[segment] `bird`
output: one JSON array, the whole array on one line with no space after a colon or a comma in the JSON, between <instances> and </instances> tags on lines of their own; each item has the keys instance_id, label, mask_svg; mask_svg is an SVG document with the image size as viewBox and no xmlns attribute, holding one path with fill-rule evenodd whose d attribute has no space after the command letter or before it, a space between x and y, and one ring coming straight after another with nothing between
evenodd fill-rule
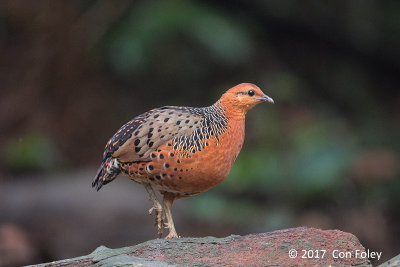
<instances>
[{"instance_id":1,"label":"bird","mask_svg":"<svg viewBox=\"0 0 400 267\"><path fill-rule=\"evenodd\" d=\"M121 127L106 144L101 164L93 180L92 185L97 191L121 174L144 186L153 205L148 214L155 212L155 224L160 238L164 229L168 229L168 235L164 238L178 238L171 211L172 205L175 200L199 194L208 190L221 183L228 175L244 143L245 131L245 118L248 111L258 104L264 102L274 103L273 99L262 92L258 86L250 83L241 83L227 90L215 104L205 107L165 106L153 109L134 118ZM157 198L156 189L162 197L162 202Z\"/></svg>"}]
</instances>

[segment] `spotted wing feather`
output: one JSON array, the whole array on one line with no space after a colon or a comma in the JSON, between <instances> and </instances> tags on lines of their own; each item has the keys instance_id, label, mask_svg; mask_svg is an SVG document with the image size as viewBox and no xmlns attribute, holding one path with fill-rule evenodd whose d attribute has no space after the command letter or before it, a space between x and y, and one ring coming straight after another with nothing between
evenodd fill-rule
<instances>
[{"instance_id":1,"label":"spotted wing feather","mask_svg":"<svg viewBox=\"0 0 400 267\"><path fill-rule=\"evenodd\" d=\"M192 113L189 108L181 107L166 106L161 108L155 109L138 116L120 128L107 144L104 154L104 158L112 157L116 158L122 162L143 161L150 161L150 154L162 144L175 137L192 135L190 134L199 127L204 117L199 114Z\"/></svg>"},{"instance_id":2,"label":"spotted wing feather","mask_svg":"<svg viewBox=\"0 0 400 267\"><path fill-rule=\"evenodd\" d=\"M218 103L209 107L202 108L180 107L168 106L152 110L136 117L132 120L121 127L113 137L108 142L105 149L102 163L97 174L92 182L92 186L99 190L105 184L110 182L117 177L121 170L121 165L127 162L150 161L150 154L154 151L161 145L172 139L173 149L179 150L183 157L189 157L189 153L194 153L201 150L209 144L205 141L212 137L219 141L219 135L223 133L227 128L227 119L224 114L222 107Z\"/></svg>"}]
</instances>

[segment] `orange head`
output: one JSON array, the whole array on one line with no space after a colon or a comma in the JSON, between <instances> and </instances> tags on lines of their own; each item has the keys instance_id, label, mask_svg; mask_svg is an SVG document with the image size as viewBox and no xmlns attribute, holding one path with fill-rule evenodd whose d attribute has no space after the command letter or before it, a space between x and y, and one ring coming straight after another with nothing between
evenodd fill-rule
<instances>
[{"instance_id":1,"label":"orange head","mask_svg":"<svg viewBox=\"0 0 400 267\"><path fill-rule=\"evenodd\" d=\"M219 101L230 113L239 115L244 116L247 112L249 110L259 103L267 101L271 103L274 103L273 99L263 93L259 87L253 84L249 83L242 83L233 87L223 94Z\"/></svg>"}]
</instances>

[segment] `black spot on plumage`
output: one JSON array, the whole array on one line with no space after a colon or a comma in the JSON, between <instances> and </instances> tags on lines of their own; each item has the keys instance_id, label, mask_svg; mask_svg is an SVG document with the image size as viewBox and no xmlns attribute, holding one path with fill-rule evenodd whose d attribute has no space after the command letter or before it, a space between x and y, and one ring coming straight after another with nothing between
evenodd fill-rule
<instances>
[{"instance_id":1,"label":"black spot on plumage","mask_svg":"<svg viewBox=\"0 0 400 267\"><path fill-rule=\"evenodd\" d=\"M163 159L164 157L163 153L162 155L161 153L159 156L160 159Z\"/></svg>"},{"instance_id":2,"label":"black spot on plumage","mask_svg":"<svg viewBox=\"0 0 400 267\"><path fill-rule=\"evenodd\" d=\"M178 158L177 163L180 163L180 160Z\"/></svg>"},{"instance_id":3,"label":"black spot on plumage","mask_svg":"<svg viewBox=\"0 0 400 267\"><path fill-rule=\"evenodd\" d=\"M143 168L139 168L140 172L141 171L145 170Z\"/></svg>"},{"instance_id":4,"label":"black spot on plumage","mask_svg":"<svg viewBox=\"0 0 400 267\"><path fill-rule=\"evenodd\" d=\"M153 146L154 142L150 141L152 142L149 142L148 146L151 147Z\"/></svg>"},{"instance_id":5,"label":"black spot on plumage","mask_svg":"<svg viewBox=\"0 0 400 267\"><path fill-rule=\"evenodd\" d=\"M151 158L156 158L156 154L152 153L151 156Z\"/></svg>"},{"instance_id":6,"label":"black spot on plumage","mask_svg":"<svg viewBox=\"0 0 400 267\"><path fill-rule=\"evenodd\" d=\"M165 137L166 136L162 135L160 137L161 139Z\"/></svg>"},{"instance_id":7,"label":"black spot on plumage","mask_svg":"<svg viewBox=\"0 0 400 267\"><path fill-rule=\"evenodd\" d=\"M177 171L177 168L174 168L174 171Z\"/></svg>"},{"instance_id":8,"label":"black spot on plumage","mask_svg":"<svg viewBox=\"0 0 400 267\"><path fill-rule=\"evenodd\" d=\"M138 153L141 149L141 147L135 147L135 152Z\"/></svg>"},{"instance_id":9,"label":"black spot on plumage","mask_svg":"<svg viewBox=\"0 0 400 267\"><path fill-rule=\"evenodd\" d=\"M183 172L183 169L180 169L180 172Z\"/></svg>"},{"instance_id":10,"label":"black spot on plumage","mask_svg":"<svg viewBox=\"0 0 400 267\"><path fill-rule=\"evenodd\" d=\"M156 174L156 178L160 180L161 178L161 176L157 175Z\"/></svg>"},{"instance_id":11,"label":"black spot on plumage","mask_svg":"<svg viewBox=\"0 0 400 267\"><path fill-rule=\"evenodd\" d=\"M154 169L153 165L150 165L148 166L149 170L153 170Z\"/></svg>"},{"instance_id":12,"label":"black spot on plumage","mask_svg":"<svg viewBox=\"0 0 400 267\"><path fill-rule=\"evenodd\" d=\"M170 157L174 157L174 153L170 153Z\"/></svg>"},{"instance_id":13,"label":"black spot on plumage","mask_svg":"<svg viewBox=\"0 0 400 267\"><path fill-rule=\"evenodd\" d=\"M225 116L224 111L220 106L214 105L213 106L204 108L172 107L164 107L152 110L137 117L122 127L115 136L111 139L107 146L108 147L104 154L104 157L110 157L115 150L122 145L133 136L141 136L145 134L150 139L154 136L155 128L159 132L166 131L162 134L161 139L170 138L175 138L172 142L168 142L167 145L172 147L177 150L185 149L183 156L190 157L190 152L200 151L207 145L201 141L210 138L216 138L226 130L227 119ZM153 121L148 121L150 117L158 118L166 115L168 113L173 116L182 118L177 121L170 117L169 118L163 117L161 120L167 122L172 121L179 127L170 127L160 124L156 126L157 122ZM183 124L186 124L187 129L197 128L192 135L182 138L180 127L184 128ZM137 153L143 152L139 155L142 159L148 152L148 146L142 146ZM135 138L134 143L136 147L144 143ZM149 129L147 133L140 130L146 128L146 124L154 127ZM152 142L154 147L154 141L146 140L148 145ZM196 141L200 138L200 145ZM159 114L165 112L165 115L161 115ZM171 132L167 130L171 128ZM201 129L197 127L202 127Z\"/></svg>"},{"instance_id":14,"label":"black spot on plumage","mask_svg":"<svg viewBox=\"0 0 400 267\"><path fill-rule=\"evenodd\" d=\"M170 112L167 114L171 115L175 113L174 112Z\"/></svg>"},{"instance_id":15,"label":"black spot on plumage","mask_svg":"<svg viewBox=\"0 0 400 267\"><path fill-rule=\"evenodd\" d=\"M152 181L156 180L152 177L150 177L148 178Z\"/></svg>"},{"instance_id":16,"label":"black spot on plumage","mask_svg":"<svg viewBox=\"0 0 400 267\"><path fill-rule=\"evenodd\" d=\"M165 165L165 168L169 168L170 166L167 162Z\"/></svg>"}]
</instances>

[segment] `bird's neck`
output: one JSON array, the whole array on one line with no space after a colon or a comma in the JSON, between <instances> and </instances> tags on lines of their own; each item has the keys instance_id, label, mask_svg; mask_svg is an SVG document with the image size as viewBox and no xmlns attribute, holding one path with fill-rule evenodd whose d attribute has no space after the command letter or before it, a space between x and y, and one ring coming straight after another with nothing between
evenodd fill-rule
<instances>
[{"instance_id":1,"label":"bird's neck","mask_svg":"<svg viewBox=\"0 0 400 267\"><path fill-rule=\"evenodd\" d=\"M224 101L220 99L212 106L217 106L221 107L225 116L230 120L239 121L243 121L244 123L246 114L247 111L234 107L231 103Z\"/></svg>"},{"instance_id":2,"label":"bird's neck","mask_svg":"<svg viewBox=\"0 0 400 267\"><path fill-rule=\"evenodd\" d=\"M226 122L227 122L226 127L226 129L228 129L229 134L231 138L236 140L236 144L238 145L238 149L237 152L238 154L244 141L245 127L245 117L246 113L234 108L229 108L233 106L225 105L224 106L225 103L220 100L213 105L214 107L218 107L217 109L221 111ZM236 158L237 154L235 157Z\"/></svg>"},{"instance_id":3,"label":"bird's neck","mask_svg":"<svg viewBox=\"0 0 400 267\"><path fill-rule=\"evenodd\" d=\"M220 106L225 117L227 122L226 129L223 136L221 136L221 140L223 140L221 146L221 151L223 151L224 156L224 160L231 166L227 169L231 170L230 169L237 157L241 149L244 142L245 132L245 113L231 108L233 106L225 105L219 101L214 105ZM224 177L228 174L226 173ZM229 151L229 153L226 152Z\"/></svg>"}]
</instances>

